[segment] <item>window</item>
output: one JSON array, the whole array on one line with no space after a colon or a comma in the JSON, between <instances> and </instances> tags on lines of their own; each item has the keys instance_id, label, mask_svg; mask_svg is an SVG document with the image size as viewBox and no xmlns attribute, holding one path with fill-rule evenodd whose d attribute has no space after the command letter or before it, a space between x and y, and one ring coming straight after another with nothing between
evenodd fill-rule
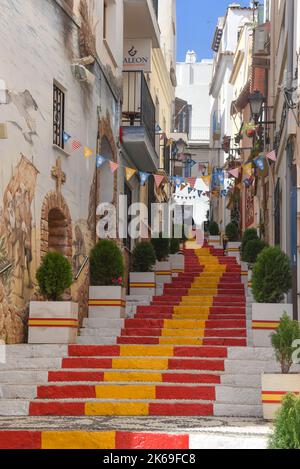
<instances>
[{"instance_id":1,"label":"window","mask_svg":"<svg viewBox=\"0 0 300 469\"><path fill-rule=\"evenodd\" d=\"M65 108L65 93L61 90L55 82L53 88L53 143L63 149L64 147L64 143L63 134L64 130Z\"/></svg>"}]
</instances>

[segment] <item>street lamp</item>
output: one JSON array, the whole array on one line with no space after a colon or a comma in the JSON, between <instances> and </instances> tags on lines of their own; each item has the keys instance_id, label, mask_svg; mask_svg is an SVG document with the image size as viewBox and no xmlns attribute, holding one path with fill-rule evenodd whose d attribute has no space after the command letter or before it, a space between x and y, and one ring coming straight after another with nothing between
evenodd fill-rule
<instances>
[{"instance_id":1,"label":"street lamp","mask_svg":"<svg viewBox=\"0 0 300 469\"><path fill-rule=\"evenodd\" d=\"M248 101L250 105L250 108L252 116L256 123L257 123L262 113L263 103L264 105L265 99L264 97L259 90L255 90L249 97Z\"/></svg>"}]
</instances>

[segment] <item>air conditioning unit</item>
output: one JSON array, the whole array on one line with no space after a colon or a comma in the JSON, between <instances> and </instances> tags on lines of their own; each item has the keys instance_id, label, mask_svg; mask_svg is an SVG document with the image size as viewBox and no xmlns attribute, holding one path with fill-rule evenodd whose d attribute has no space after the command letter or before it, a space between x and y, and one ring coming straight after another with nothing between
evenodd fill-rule
<instances>
[{"instance_id":1,"label":"air conditioning unit","mask_svg":"<svg viewBox=\"0 0 300 469\"><path fill-rule=\"evenodd\" d=\"M81 82L84 82L89 84L90 85L94 85L96 79L95 75L90 72L89 71L84 65L78 64L72 64L71 67L74 78Z\"/></svg>"}]
</instances>

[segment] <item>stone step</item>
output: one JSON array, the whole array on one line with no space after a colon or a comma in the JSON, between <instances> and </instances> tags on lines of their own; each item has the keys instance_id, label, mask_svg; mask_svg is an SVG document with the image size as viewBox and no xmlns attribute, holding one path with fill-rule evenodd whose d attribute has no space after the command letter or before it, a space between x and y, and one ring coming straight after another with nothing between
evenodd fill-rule
<instances>
[{"instance_id":1,"label":"stone step","mask_svg":"<svg viewBox=\"0 0 300 469\"><path fill-rule=\"evenodd\" d=\"M54 368L61 368L62 358L58 358L44 357L41 358L33 357L32 358L26 357L23 358L18 356L16 358L8 357L5 363L0 363L0 372L3 370L21 370L25 369L34 370L34 369L39 370Z\"/></svg>"}]
</instances>

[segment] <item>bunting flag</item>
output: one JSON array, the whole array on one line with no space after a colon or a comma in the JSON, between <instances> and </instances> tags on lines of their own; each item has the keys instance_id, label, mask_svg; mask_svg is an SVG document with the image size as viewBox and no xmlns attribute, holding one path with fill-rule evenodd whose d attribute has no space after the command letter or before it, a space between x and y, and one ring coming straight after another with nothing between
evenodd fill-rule
<instances>
[{"instance_id":1,"label":"bunting flag","mask_svg":"<svg viewBox=\"0 0 300 469\"><path fill-rule=\"evenodd\" d=\"M180 189L181 191L185 189L187 186L187 184L183 183L182 185L181 183Z\"/></svg>"},{"instance_id":2,"label":"bunting flag","mask_svg":"<svg viewBox=\"0 0 300 469\"><path fill-rule=\"evenodd\" d=\"M183 183L184 179L183 177L178 176L176 177L175 175L174 180L175 183L177 187L178 185L178 187Z\"/></svg>"},{"instance_id":3,"label":"bunting flag","mask_svg":"<svg viewBox=\"0 0 300 469\"><path fill-rule=\"evenodd\" d=\"M154 177L157 188L159 188L163 181L164 181L165 177L164 175L161 175L157 174L159 175L154 175Z\"/></svg>"},{"instance_id":4,"label":"bunting flag","mask_svg":"<svg viewBox=\"0 0 300 469\"><path fill-rule=\"evenodd\" d=\"M194 188L196 183L196 178L190 177L192 178L187 178L187 182L189 183L192 188Z\"/></svg>"},{"instance_id":5,"label":"bunting flag","mask_svg":"<svg viewBox=\"0 0 300 469\"><path fill-rule=\"evenodd\" d=\"M196 191L198 192L198 196L201 197L203 193L204 192L200 190Z\"/></svg>"},{"instance_id":6,"label":"bunting flag","mask_svg":"<svg viewBox=\"0 0 300 469\"><path fill-rule=\"evenodd\" d=\"M187 162L188 166L189 164L192 169L197 163L196 161L192 160L191 160Z\"/></svg>"},{"instance_id":7,"label":"bunting flag","mask_svg":"<svg viewBox=\"0 0 300 469\"><path fill-rule=\"evenodd\" d=\"M243 174L250 176L252 175L252 163L247 163L249 164L243 165Z\"/></svg>"},{"instance_id":8,"label":"bunting flag","mask_svg":"<svg viewBox=\"0 0 300 469\"><path fill-rule=\"evenodd\" d=\"M253 184L254 180L254 179L251 175L251 177L244 179L243 182L246 187L247 188L248 188Z\"/></svg>"},{"instance_id":9,"label":"bunting flag","mask_svg":"<svg viewBox=\"0 0 300 469\"><path fill-rule=\"evenodd\" d=\"M101 155L97 155L96 158L96 167L99 168L107 161L106 158Z\"/></svg>"},{"instance_id":10,"label":"bunting flag","mask_svg":"<svg viewBox=\"0 0 300 469\"><path fill-rule=\"evenodd\" d=\"M173 143L173 139L169 139L167 142L166 147L170 147Z\"/></svg>"},{"instance_id":11,"label":"bunting flag","mask_svg":"<svg viewBox=\"0 0 300 469\"><path fill-rule=\"evenodd\" d=\"M82 146L81 142L77 140L74 139L72 142L72 151L76 151L80 149Z\"/></svg>"},{"instance_id":12,"label":"bunting flag","mask_svg":"<svg viewBox=\"0 0 300 469\"><path fill-rule=\"evenodd\" d=\"M266 155L266 158L271 161L276 162L277 160L277 158L275 150L272 151Z\"/></svg>"},{"instance_id":13,"label":"bunting flag","mask_svg":"<svg viewBox=\"0 0 300 469\"><path fill-rule=\"evenodd\" d=\"M221 197L226 197L227 195L227 191L225 190L221 190L221 191L220 193Z\"/></svg>"},{"instance_id":14,"label":"bunting flag","mask_svg":"<svg viewBox=\"0 0 300 469\"><path fill-rule=\"evenodd\" d=\"M116 163L112 161L109 161L109 164L112 175L118 168L120 166Z\"/></svg>"},{"instance_id":15,"label":"bunting flag","mask_svg":"<svg viewBox=\"0 0 300 469\"><path fill-rule=\"evenodd\" d=\"M63 139L65 144L66 143L71 139L71 135L70 135L66 132L64 130L63 135Z\"/></svg>"},{"instance_id":16,"label":"bunting flag","mask_svg":"<svg viewBox=\"0 0 300 469\"><path fill-rule=\"evenodd\" d=\"M235 168L235 169L228 171L229 175L231 175L235 178L237 179L239 178L240 168Z\"/></svg>"},{"instance_id":17,"label":"bunting flag","mask_svg":"<svg viewBox=\"0 0 300 469\"><path fill-rule=\"evenodd\" d=\"M156 124L155 128L155 132L158 134L161 133L162 130L159 124Z\"/></svg>"},{"instance_id":18,"label":"bunting flag","mask_svg":"<svg viewBox=\"0 0 300 469\"><path fill-rule=\"evenodd\" d=\"M125 173L126 181L128 182L137 172L137 170L127 167L125 167Z\"/></svg>"},{"instance_id":19,"label":"bunting flag","mask_svg":"<svg viewBox=\"0 0 300 469\"><path fill-rule=\"evenodd\" d=\"M144 186L148 180L148 179L150 175L149 173L139 171L140 181L142 186Z\"/></svg>"},{"instance_id":20,"label":"bunting flag","mask_svg":"<svg viewBox=\"0 0 300 469\"><path fill-rule=\"evenodd\" d=\"M160 136L160 140L164 140L166 137L166 135L164 131Z\"/></svg>"},{"instance_id":21,"label":"bunting flag","mask_svg":"<svg viewBox=\"0 0 300 469\"><path fill-rule=\"evenodd\" d=\"M211 180L211 176L204 176L201 178L203 182L206 186L210 186Z\"/></svg>"},{"instance_id":22,"label":"bunting flag","mask_svg":"<svg viewBox=\"0 0 300 469\"><path fill-rule=\"evenodd\" d=\"M265 167L265 160L264 156L261 156L257 158L254 161L254 162L256 166L259 170L264 171Z\"/></svg>"},{"instance_id":23,"label":"bunting flag","mask_svg":"<svg viewBox=\"0 0 300 469\"><path fill-rule=\"evenodd\" d=\"M91 157L93 155L93 151L88 147L84 147L84 157L87 158Z\"/></svg>"},{"instance_id":24,"label":"bunting flag","mask_svg":"<svg viewBox=\"0 0 300 469\"><path fill-rule=\"evenodd\" d=\"M199 163L198 167L198 171L202 173L206 171L206 166L204 164L200 163Z\"/></svg>"}]
</instances>

